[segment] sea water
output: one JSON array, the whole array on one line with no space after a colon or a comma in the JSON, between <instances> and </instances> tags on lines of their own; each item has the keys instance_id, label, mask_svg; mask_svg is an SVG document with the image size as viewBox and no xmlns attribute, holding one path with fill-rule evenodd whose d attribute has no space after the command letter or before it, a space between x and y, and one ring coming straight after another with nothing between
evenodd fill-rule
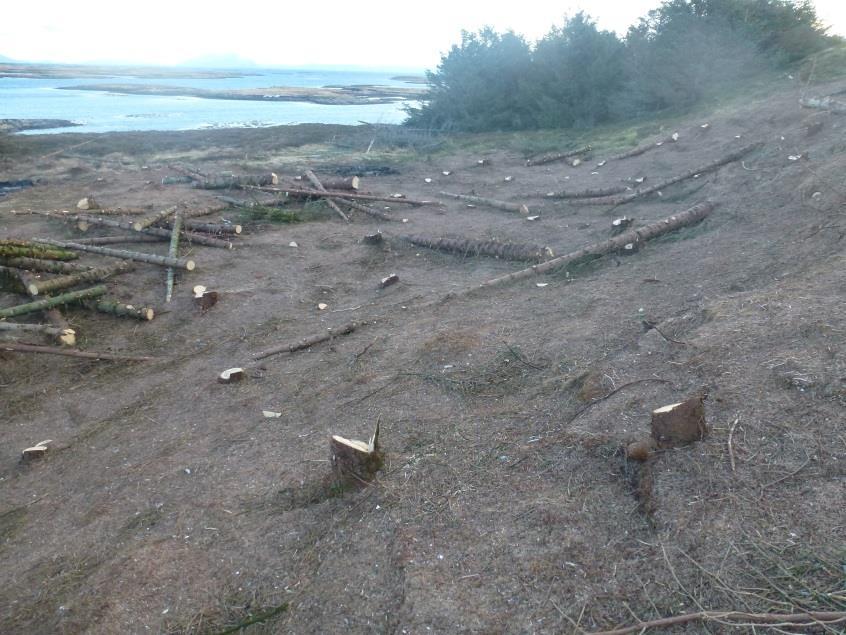
<instances>
[{"instance_id":1,"label":"sea water","mask_svg":"<svg viewBox=\"0 0 846 635\"><path fill-rule=\"evenodd\" d=\"M393 124L401 123L405 117L405 102L361 105L327 105L304 102L271 102L240 100L224 100L170 96L126 95L95 91L61 90L62 86L126 83L179 86L219 90L278 86L319 87L334 85L372 84L391 86L410 86L402 81L393 79L396 73L372 71L245 69L242 76L221 78L144 78L125 76L48 79L0 78L0 119L66 119L81 125L75 127L30 131L35 134L63 132L90 132L204 129L234 127L257 127L287 124L309 123L356 124L362 123Z\"/></svg>"}]
</instances>

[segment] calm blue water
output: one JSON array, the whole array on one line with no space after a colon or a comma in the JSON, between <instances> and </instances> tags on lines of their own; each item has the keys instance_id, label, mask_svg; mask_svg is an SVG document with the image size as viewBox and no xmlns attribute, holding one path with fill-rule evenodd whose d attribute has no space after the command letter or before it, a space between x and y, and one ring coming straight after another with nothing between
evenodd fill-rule
<instances>
[{"instance_id":1,"label":"calm blue water","mask_svg":"<svg viewBox=\"0 0 846 635\"><path fill-rule=\"evenodd\" d=\"M250 70L254 75L221 79L148 79L120 76L100 78L39 79L0 78L0 118L48 118L67 119L82 125L69 128L36 131L32 133L167 130L183 130L226 127L252 127L304 123L357 124L361 122L389 124L400 123L404 118L403 103L353 106L331 106L299 102L279 102L275 103L136 95L121 95L91 91L57 90L62 86L105 83L133 83L170 85L217 89L282 86L319 87L330 85L373 84L403 86L408 85L390 78L397 73L364 71Z\"/></svg>"}]
</instances>

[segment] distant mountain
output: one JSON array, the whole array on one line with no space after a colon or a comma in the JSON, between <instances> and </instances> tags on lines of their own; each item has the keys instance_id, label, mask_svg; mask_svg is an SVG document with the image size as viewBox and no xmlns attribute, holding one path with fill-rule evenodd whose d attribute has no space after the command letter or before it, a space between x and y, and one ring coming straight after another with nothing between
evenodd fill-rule
<instances>
[{"instance_id":1,"label":"distant mountain","mask_svg":"<svg viewBox=\"0 0 846 635\"><path fill-rule=\"evenodd\" d=\"M17 61L17 60L10 58L6 56L0 55L0 63L12 63Z\"/></svg>"},{"instance_id":2,"label":"distant mountain","mask_svg":"<svg viewBox=\"0 0 846 635\"><path fill-rule=\"evenodd\" d=\"M195 58L182 62L179 66L198 68L212 68L216 69L229 68L236 68L240 69L257 67L258 65L253 61L235 54L230 53L228 54L217 54L207 55Z\"/></svg>"}]
</instances>

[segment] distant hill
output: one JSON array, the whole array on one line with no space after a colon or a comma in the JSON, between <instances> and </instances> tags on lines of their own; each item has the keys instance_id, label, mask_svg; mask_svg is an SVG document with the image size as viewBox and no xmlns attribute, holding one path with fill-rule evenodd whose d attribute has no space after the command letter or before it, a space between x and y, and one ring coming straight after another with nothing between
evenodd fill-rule
<instances>
[{"instance_id":1,"label":"distant hill","mask_svg":"<svg viewBox=\"0 0 846 635\"><path fill-rule=\"evenodd\" d=\"M182 62L179 66L198 68L237 68L241 69L246 68L253 68L259 66L253 61L235 54L213 54L195 58Z\"/></svg>"},{"instance_id":2,"label":"distant hill","mask_svg":"<svg viewBox=\"0 0 846 635\"><path fill-rule=\"evenodd\" d=\"M16 60L3 55L0 55L0 63L12 63L18 61Z\"/></svg>"}]
</instances>

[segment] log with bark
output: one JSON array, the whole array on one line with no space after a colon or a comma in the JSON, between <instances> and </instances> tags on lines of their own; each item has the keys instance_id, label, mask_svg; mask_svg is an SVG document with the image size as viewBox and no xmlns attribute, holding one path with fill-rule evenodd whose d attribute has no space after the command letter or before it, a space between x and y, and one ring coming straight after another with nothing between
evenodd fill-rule
<instances>
[{"instance_id":1,"label":"log with bark","mask_svg":"<svg viewBox=\"0 0 846 635\"><path fill-rule=\"evenodd\" d=\"M118 317L126 317L144 321L150 321L154 319L155 315L154 309L149 307L138 307L113 300L105 299L99 299L90 301L83 301L82 306L87 309L96 311Z\"/></svg>"},{"instance_id":2,"label":"log with bark","mask_svg":"<svg viewBox=\"0 0 846 635\"><path fill-rule=\"evenodd\" d=\"M56 307L49 307L44 310L44 315L53 327L58 329L63 333L57 339L60 345L67 346L72 346L76 344L75 331L71 326L60 310ZM19 270L18 276L25 293L33 298L37 297L30 292L31 286L39 281L31 272L23 270Z\"/></svg>"},{"instance_id":3,"label":"log with bark","mask_svg":"<svg viewBox=\"0 0 846 635\"><path fill-rule=\"evenodd\" d=\"M320 180L324 188L328 190L340 191L357 191L360 187L360 178L357 176L349 176L351 177L327 178L321 178ZM307 171L301 178L305 178L310 180L307 173L311 171Z\"/></svg>"},{"instance_id":4,"label":"log with bark","mask_svg":"<svg viewBox=\"0 0 846 635\"><path fill-rule=\"evenodd\" d=\"M105 256L140 262L162 266L171 266L190 271L195 270L195 263L193 260L184 258L175 259L159 255L100 247L89 245L81 245L76 243L43 238L33 239L37 242L62 248L94 253Z\"/></svg>"},{"instance_id":5,"label":"log with bark","mask_svg":"<svg viewBox=\"0 0 846 635\"><path fill-rule=\"evenodd\" d=\"M632 201L680 182L699 175L714 171L725 165L739 160L756 149L760 148L763 144L758 142L743 147L721 158L672 178L660 182L648 187L635 190L625 195L586 199L581 203L587 205L609 205L618 206Z\"/></svg>"},{"instance_id":6,"label":"log with bark","mask_svg":"<svg viewBox=\"0 0 846 635\"><path fill-rule=\"evenodd\" d=\"M45 334L55 338L66 345L75 345L75 330L68 328L62 328L50 325L19 323L0 321L0 332L19 333L34 333Z\"/></svg>"},{"instance_id":7,"label":"log with bark","mask_svg":"<svg viewBox=\"0 0 846 635\"><path fill-rule=\"evenodd\" d=\"M807 98L800 100L800 104L802 107L829 111L836 114L846 114L846 102L836 100L831 97L824 97L822 98Z\"/></svg>"},{"instance_id":8,"label":"log with bark","mask_svg":"<svg viewBox=\"0 0 846 635\"><path fill-rule=\"evenodd\" d=\"M35 244L35 241L28 241L5 239L7 240L0 240L0 258L36 258L50 260L67 261L76 259L80 256L72 251L64 249L52 249L43 245Z\"/></svg>"},{"instance_id":9,"label":"log with bark","mask_svg":"<svg viewBox=\"0 0 846 635\"><path fill-rule=\"evenodd\" d=\"M420 200L372 194L365 194L361 193L329 191L323 192L314 189L296 188L281 188L262 187L254 189L267 192L284 193L294 197L301 196L321 198L322 197L328 197L357 200L389 202L394 203L401 203L416 206L443 205L441 202L432 200Z\"/></svg>"},{"instance_id":10,"label":"log with bark","mask_svg":"<svg viewBox=\"0 0 846 635\"><path fill-rule=\"evenodd\" d=\"M183 229L218 235L224 234L229 235L240 235L243 229L242 225L229 223L213 223L184 218L184 214L179 214L183 217L182 224ZM167 229L171 229L174 223L170 220L166 220L156 224Z\"/></svg>"},{"instance_id":11,"label":"log with bark","mask_svg":"<svg viewBox=\"0 0 846 635\"><path fill-rule=\"evenodd\" d=\"M194 187L200 189L218 190L225 189L238 189L246 187L255 187L272 186L278 184L278 176L273 172L268 174L259 175L227 176L214 178L210 178L195 182Z\"/></svg>"},{"instance_id":12,"label":"log with bark","mask_svg":"<svg viewBox=\"0 0 846 635\"><path fill-rule=\"evenodd\" d=\"M25 257L16 257L4 258L0 257L0 265L33 271L54 273L61 274L74 273L87 270L91 267L74 262L68 262Z\"/></svg>"},{"instance_id":13,"label":"log with bark","mask_svg":"<svg viewBox=\"0 0 846 635\"><path fill-rule=\"evenodd\" d=\"M168 257L174 259L178 258L178 253L179 239L182 222L182 216L177 212L174 218L171 230L171 238L169 246ZM173 291L175 276L175 271L173 267L169 266L166 271L166 289L165 302L168 303L171 301Z\"/></svg>"},{"instance_id":14,"label":"log with bark","mask_svg":"<svg viewBox=\"0 0 846 635\"><path fill-rule=\"evenodd\" d=\"M74 357L78 358L111 361L149 361L156 358L145 356L133 356L99 352L84 351L34 345L13 343L2 343L0 346L0 351L47 354Z\"/></svg>"},{"instance_id":15,"label":"log with bark","mask_svg":"<svg viewBox=\"0 0 846 635\"><path fill-rule=\"evenodd\" d=\"M381 448L379 442L380 425L378 420L373 434L368 442L348 439L338 435L333 435L330 440L330 462L336 483L344 485L369 484L384 464L384 453Z\"/></svg>"},{"instance_id":16,"label":"log with bark","mask_svg":"<svg viewBox=\"0 0 846 635\"><path fill-rule=\"evenodd\" d=\"M306 178L310 181L313 187L322 193L326 193L327 191L315 174L310 170L306 170L305 173ZM329 197L324 197L327 203L341 218L347 222L350 222L346 214L342 211L333 198Z\"/></svg>"},{"instance_id":17,"label":"log with bark","mask_svg":"<svg viewBox=\"0 0 846 635\"><path fill-rule=\"evenodd\" d=\"M92 225L132 230L132 224L127 221L103 218L95 216L82 215L65 215L52 217L77 222L77 227L82 231L86 231ZM233 245L227 240L220 239L192 232L182 231L180 236L189 243L218 248L232 249ZM162 227L148 227L139 232L140 234L158 237L170 241L171 231Z\"/></svg>"},{"instance_id":18,"label":"log with bark","mask_svg":"<svg viewBox=\"0 0 846 635\"><path fill-rule=\"evenodd\" d=\"M629 186L621 185L619 186L612 186L605 188L571 191L554 191L541 194L537 194L534 196L555 199L568 199L591 198L610 196L622 193L630 189Z\"/></svg>"},{"instance_id":19,"label":"log with bark","mask_svg":"<svg viewBox=\"0 0 846 635\"><path fill-rule=\"evenodd\" d=\"M331 327L327 328L327 332L305 338L295 343L287 343L275 346L255 354L253 356L255 360L262 359L283 352L294 352L311 347L320 343L331 340L339 336L349 334L368 322L351 322L338 327Z\"/></svg>"},{"instance_id":20,"label":"log with bark","mask_svg":"<svg viewBox=\"0 0 846 635\"><path fill-rule=\"evenodd\" d=\"M486 206L527 215L530 213L529 209L526 205L522 204L507 202L483 197L468 195L457 194L446 192L440 192L441 195L466 202L472 204Z\"/></svg>"},{"instance_id":21,"label":"log with bark","mask_svg":"<svg viewBox=\"0 0 846 635\"><path fill-rule=\"evenodd\" d=\"M637 244L701 221L713 211L714 205L707 201L698 204L685 211L667 218L627 232L568 254L557 257L540 264L515 272L489 280L469 289L464 293L471 293L475 291L505 284L549 272L588 257L605 255L622 249L628 244Z\"/></svg>"},{"instance_id":22,"label":"log with bark","mask_svg":"<svg viewBox=\"0 0 846 635\"><path fill-rule=\"evenodd\" d=\"M0 265L0 290L12 293L25 294L27 293L25 285L21 281L19 275L21 272L20 270Z\"/></svg>"},{"instance_id":23,"label":"log with bark","mask_svg":"<svg viewBox=\"0 0 846 635\"><path fill-rule=\"evenodd\" d=\"M557 153L545 155L528 159L525 164L528 166L534 166L546 164L557 161L564 160L581 155L583 155L591 151L591 146L589 145L582 148L561 153Z\"/></svg>"},{"instance_id":24,"label":"log with bark","mask_svg":"<svg viewBox=\"0 0 846 635\"><path fill-rule=\"evenodd\" d=\"M34 297L86 283L99 282L111 277L131 270L133 265L128 261L121 261L111 265L95 268L80 272L42 280L33 280L27 286L27 293Z\"/></svg>"},{"instance_id":25,"label":"log with bark","mask_svg":"<svg viewBox=\"0 0 846 635\"><path fill-rule=\"evenodd\" d=\"M656 141L652 141L610 157L605 161L616 161L641 155L649 151L669 143L673 143L677 141L679 137L678 133L674 133L668 137Z\"/></svg>"},{"instance_id":26,"label":"log with bark","mask_svg":"<svg viewBox=\"0 0 846 635\"><path fill-rule=\"evenodd\" d=\"M0 309L0 319L18 316L55 307L85 299L101 296L107 292L105 285L99 285L90 288L59 295L28 303L11 307L4 309Z\"/></svg>"},{"instance_id":27,"label":"log with bark","mask_svg":"<svg viewBox=\"0 0 846 635\"><path fill-rule=\"evenodd\" d=\"M178 207L176 204L167 208L148 215L144 217L132 222L131 226L133 230L139 232L172 215L177 211Z\"/></svg>"},{"instance_id":28,"label":"log with bark","mask_svg":"<svg viewBox=\"0 0 846 635\"><path fill-rule=\"evenodd\" d=\"M466 238L437 237L418 235L401 236L401 239L415 245L465 256L474 256L483 255L507 260L541 262L554 257L553 251L548 247L526 244L500 242L496 240L489 240L483 241Z\"/></svg>"},{"instance_id":29,"label":"log with bark","mask_svg":"<svg viewBox=\"0 0 846 635\"><path fill-rule=\"evenodd\" d=\"M162 242L163 238L144 234L139 232L132 235L118 236L102 236L96 237L74 238L75 243L88 245L105 245L129 243L158 243Z\"/></svg>"}]
</instances>

